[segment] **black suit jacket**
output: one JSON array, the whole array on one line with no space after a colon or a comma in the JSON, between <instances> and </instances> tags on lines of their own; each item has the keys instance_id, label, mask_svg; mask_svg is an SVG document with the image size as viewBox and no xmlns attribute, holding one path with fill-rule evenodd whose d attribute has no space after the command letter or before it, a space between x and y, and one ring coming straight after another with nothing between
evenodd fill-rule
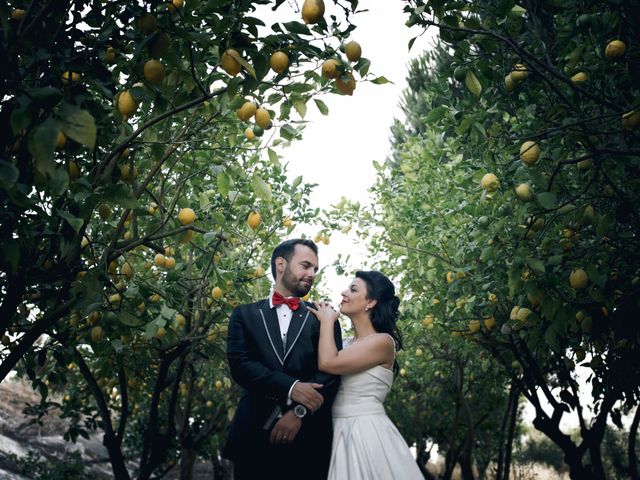
<instances>
[{"instance_id":1,"label":"black suit jacket","mask_svg":"<svg viewBox=\"0 0 640 480\"><path fill-rule=\"evenodd\" d=\"M247 477L267 478L271 475L281 478L301 478L300 468L311 467L318 472L317 476L304 474L305 478L326 478L330 456L332 437L331 405L336 395L340 377L319 372L317 362L320 323L303 301L298 310L294 312L286 335L287 343L283 345L276 309L269 306L269 300L265 299L252 304L242 305L234 309L229 323L227 345L227 354L232 378L244 389L233 420L228 440L223 455L245 470L252 465L257 469ZM321 393L324 397L323 406L313 414L309 413L303 418L301 429L293 443L285 446L269 444L270 427L265 427L277 406L284 412L294 406L286 404L289 391L295 380L324 384ZM335 336L338 349L342 348L340 327L337 321L335 327Z\"/></svg>"}]
</instances>

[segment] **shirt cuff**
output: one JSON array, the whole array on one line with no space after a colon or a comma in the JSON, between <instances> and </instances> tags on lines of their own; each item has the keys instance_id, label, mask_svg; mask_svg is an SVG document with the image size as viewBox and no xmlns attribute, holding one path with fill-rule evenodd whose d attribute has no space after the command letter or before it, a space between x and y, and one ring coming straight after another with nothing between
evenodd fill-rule
<instances>
[{"instance_id":1,"label":"shirt cuff","mask_svg":"<svg viewBox=\"0 0 640 480\"><path fill-rule=\"evenodd\" d=\"M294 387L299 381L300 380L295 380L293 384L291 386L288 393L287 400L287 406L291 405L293 402L291 398L292 392Z\"/></svg>"}]
</instances>

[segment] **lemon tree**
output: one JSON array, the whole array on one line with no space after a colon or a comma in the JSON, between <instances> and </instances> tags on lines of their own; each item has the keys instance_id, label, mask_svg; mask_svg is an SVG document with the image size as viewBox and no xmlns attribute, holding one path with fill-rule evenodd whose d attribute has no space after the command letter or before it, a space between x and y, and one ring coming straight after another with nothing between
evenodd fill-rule
<instances>
[{"instance_id":1,"label":"lemon tree","mask_svg":"<svg viewBox=\"0 0 640 480\"><path fill-rule=\"evenodd\" d=\"M332 228L347 224L363 226L361 232L385 270L395 272L406 301L433 301L433 313L458 342L479 344L511 379L535 411L534 425L560 448L573 478L600 478L625 475L637 468L637 454L632 447L619 471L605 471L600 448L607 428L623 428L622 415L631 416L625 433L633 444L638 425L638 370L634 359L639 347L637 208L638 128L631 118L638 106L637 75L634 68L638 58L637 27L627 4L545 4L533 11L512 2L476 2L463 6L457 2L404 2L409 24L439 31L442 48L413 62L403 103L406 117L393 126L394 154L385 162L375 164L380 176L374 188L376 209L355 205L333 211ZM561 418L571 417L580 427L580 437L569 437L560 429Z\"/></svg>"},{"instance_id":2,"label":"lemon tree","mask_svg":"<svg viewBox=\"0 0 640 480\"><path fill-rule=\"evenodd\" d=\"M104 437L115 479L131 478L130 460L135 459L138 478L149 478L179 463L187 474L197 456L217 458L237 392L232 387L224 363L225 323L232 307L267 292L267 253L288 232L293 221L302 223L311 215L307 199L310 187L299 178L289 182L273 146L299 139L308 105L327 114L327 106L314 96L319 92L340 92L335 81L368 81L383 82L369 73L369 62L364 56L352 61L339 49L353 30L357 1L326 5L320 1L300 12L281 1L243 2L174 0L170 2L110 3L76 2L63 9L39 4L23 9L15 2L0 7L4 65L0 120L4 133L0 140L1 241L0 268L0 380L15 370L30 380L43 399L32 414L43 415L57 407L70 422L66 437L71 440L97 429ZM319 66L329 57L337 62L335 79L323 77ZM256 106L249 116L243 106L249 102Z\"/></svg>"}]
</instances>

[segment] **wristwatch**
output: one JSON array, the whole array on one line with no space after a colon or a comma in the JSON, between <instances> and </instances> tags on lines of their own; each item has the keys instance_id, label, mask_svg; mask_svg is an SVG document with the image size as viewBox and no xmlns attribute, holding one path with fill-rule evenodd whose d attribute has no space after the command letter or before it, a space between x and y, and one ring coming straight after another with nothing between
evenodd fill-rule
<instances>
[{"instance_id":1,"label":"wristwatch","mask_svg":"<svg viewBox=\"0 0 640 480\"><path fill-rule=\"evenodd\" d=\"M294 407L294 412L295 416L302 419L307 413L307 410L305 406L299 404Z\"/></svg>"}]
</instances>

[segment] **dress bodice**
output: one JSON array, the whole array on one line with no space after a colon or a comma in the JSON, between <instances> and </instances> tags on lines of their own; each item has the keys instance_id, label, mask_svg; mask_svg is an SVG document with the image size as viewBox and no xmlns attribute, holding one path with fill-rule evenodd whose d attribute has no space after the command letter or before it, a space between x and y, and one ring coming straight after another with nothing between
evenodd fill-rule
<instances>
[{"instance_id":1,"label":"dress bodice","mask_svg":"<svg viewBox=\"0 0 640 480\"><path fill-rule=\"evenodd\" d=\"M334 402L332 412L334 418L374 414L385 414L383 403L393 383L393 371L381 365L377 365L361 372L343 375L341 379L341 384Z\"/></svg>"}]
</instances>

